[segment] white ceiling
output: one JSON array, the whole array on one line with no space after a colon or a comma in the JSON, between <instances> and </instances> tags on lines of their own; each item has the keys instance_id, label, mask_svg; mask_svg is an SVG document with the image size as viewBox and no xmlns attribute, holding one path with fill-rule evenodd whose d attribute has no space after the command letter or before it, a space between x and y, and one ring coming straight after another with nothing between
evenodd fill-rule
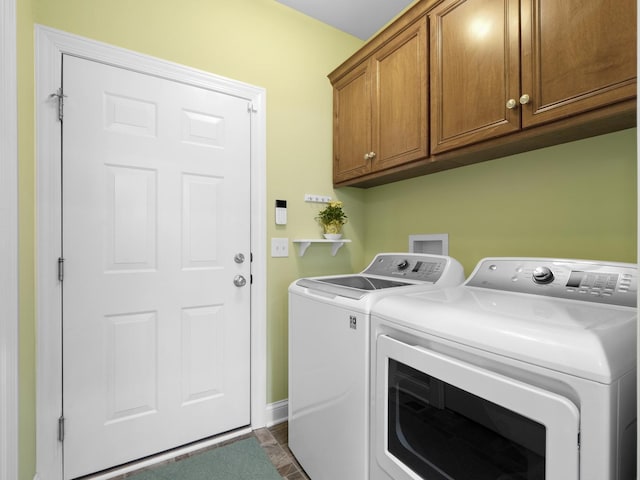
<instances>
[{"instance_id":1,"label":"white ceiling","mask_svg":"<svg viewBox=\"0 0 640 480\"><path fill-rule=\"evenodd\" d=\"M410 4L414 0L275 0L281 3L318 20L350 34L363 40L367 40Z\"/></svg>"}]
</instances>

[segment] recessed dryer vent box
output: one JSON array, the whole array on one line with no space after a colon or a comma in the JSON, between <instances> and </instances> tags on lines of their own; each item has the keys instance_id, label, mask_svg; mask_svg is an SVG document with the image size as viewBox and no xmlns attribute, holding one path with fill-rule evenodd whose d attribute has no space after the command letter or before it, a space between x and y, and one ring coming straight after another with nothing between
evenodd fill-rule
<instances>
[{"instance_id":1,"label":"recessed dryer vent box","mask_svg":"<svg viewBox=\"0 0 640 480\"><path fill-rule=\"evenodd\" d=\"M448 234L421 234L417 235L409 235L409 252L414 253L423 253L439 255L448 255Z\"/></svg>"}]
</instances>

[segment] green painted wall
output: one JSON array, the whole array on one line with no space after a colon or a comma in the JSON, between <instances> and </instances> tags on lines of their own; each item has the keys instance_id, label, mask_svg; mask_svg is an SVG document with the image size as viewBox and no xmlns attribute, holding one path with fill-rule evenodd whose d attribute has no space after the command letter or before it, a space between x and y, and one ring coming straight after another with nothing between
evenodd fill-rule
<instances>
[{"instance_id":1,"label":"green painted wall","mask_svg":"<svg viewBox=\"0 0 640 480\"><path fill-rule=\"evenodd\" d=\"M407 249L409 234L449 233L449 253L463 263L467 276L481 258L488 256L542 256L636 262L637 219L636 184L636 128L615 133L529 152L366 190L365 257L371 257L375 252Z\"/></svg>"},{"instance_id":2,"label":"green painted wall","mask_svg":"<svg viewBox=\"0 0 640 480\"><path fill-rule=\"evenodd\" d=\"M290 258L267 259L268 381L267 401L272 402L287 398L287 285L297 277L360 270L379 251L406 250L409 233L450 233L450 253L462 260L468 274L480 257L491 255L543 255L635 261L636 229L636 156L635 129L365 190L349 188L331 189L331 88L325 76L361 45L361 41L304 16L272 0L89 0L18 0L18 55L20 260L20 480L31 480L35 472L35 158L33 25L38 23L263 87L267 90L267 196L268 242L271 237L305 238L320 236L314 220L318 206L302 202L305 193L330 195L344 201L350 220L344 231L353 242L332 257L327 246L312 246L303 257L297 256L297 248L290 244ZM289 200L289 225L274 226L274 199Z\"/></svg>"}]
</instances>

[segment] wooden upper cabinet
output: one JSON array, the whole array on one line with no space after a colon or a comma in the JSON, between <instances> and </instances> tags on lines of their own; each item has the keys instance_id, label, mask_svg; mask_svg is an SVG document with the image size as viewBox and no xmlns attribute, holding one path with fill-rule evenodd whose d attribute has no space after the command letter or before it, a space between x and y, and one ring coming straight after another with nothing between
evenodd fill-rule
<instances>
[{"instance_id":1,"label":"wooden upper cabinet","mask_svg":"<svg viewBox=\"0 0 640 480\"><path fill-rule=\"evenodd\" d=\"M374 81L372 126L373 132L372 151L375 155L372 159L373 169L383 169L426 157L428 153L428 104L427 31L426 18L422 18L389 42L373 55L371 62L371 68Z\"/></svg>"},{"instance_id":2,"label":"wooden upper cabinet","mask_svg":"<svg viewBox=\"0 0 640 480\"><path fill-rule=\"evenodd\" d=\"M371 150L371 115L372 107L370 73L368 66L365 62L352 70L334 84L334 98L333 175L334 184L345 180L363 175L370 171L371 163L366 155Z\"/></svg>"},{"instance_id":3,"label":"wooden upper cabinet","mask_svg":"<svg viewBox=\"0 0 640 480\"><path fill-rule=\"evenodd\" d=\"M529 95L529 101L522 108L522 124L527 127L569 116L636 97L636 33L637 5L636 0L521 0L522 64L522 95Z\"/></svg>"},{"instance_id":4,"label":"wooden upper cabinet","mask_svg":"<svg viewBox=\"0 0 640 480\"><path fill-rule=\"evenodd\" d=\"M446 0L430 12L431 92L431 153L436 154L545 123L554 121L636 97L636 0Z\"/></svg>"},{"instance_id":5,"label":"wooden upper cabinet","mask_svg":"<svg viewBox=\"0 0 640 480\"><path fill-rule=\"evenodd\" d=\"M329 75L334 91L334 185L369 187L632 127L636 125L636 36L637 0L423 0L417 2Z\"/></svg>"},{"instance_id":6,"label":"wooden upper cabinet","mask_svg":"<svg viewBox=\"0 0 640 480\"><path fill-rule=\"evenodd\" d=\"M519 38L519 0L447 0L430 12L431 93L431 153L437 153L516 131L520 129L520 116L518 110L507 108L506 104L509 98L519 98L520 83Z\"/></svg>"},{"instance_id":7,"label":"wooden upper cabinet","mask_svg":"<svg viewBox=\"0 0 640 480\"><path fill-rule=\"evenodd\" d=\"M343 72L340 67L330 75L334 90L334 183L338 184L358 177L417 160L428 156L428 101L427 32L426 15L383 43L353 68L349 63Z\"/></svg>"}]
</instances>

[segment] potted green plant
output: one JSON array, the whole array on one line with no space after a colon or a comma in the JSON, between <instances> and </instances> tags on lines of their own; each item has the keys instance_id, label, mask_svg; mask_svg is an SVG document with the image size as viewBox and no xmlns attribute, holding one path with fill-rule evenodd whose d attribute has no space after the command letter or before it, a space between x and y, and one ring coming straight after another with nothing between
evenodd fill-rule
<instances>
[{"instance_id":1,"label":"potted green plant","mask_svg":"<svg viewBox=\"0 0 640 480\"><path fill-rule=\"evenodd\" d=\"M320 211L316 219L323 228L324 237L328 239L336 239L341 238L342 234L341 232L343 224L347 223L347 216L343 209L343 203L340 201L330 201L324 209Z\"/></svg>"}]
</instances>

